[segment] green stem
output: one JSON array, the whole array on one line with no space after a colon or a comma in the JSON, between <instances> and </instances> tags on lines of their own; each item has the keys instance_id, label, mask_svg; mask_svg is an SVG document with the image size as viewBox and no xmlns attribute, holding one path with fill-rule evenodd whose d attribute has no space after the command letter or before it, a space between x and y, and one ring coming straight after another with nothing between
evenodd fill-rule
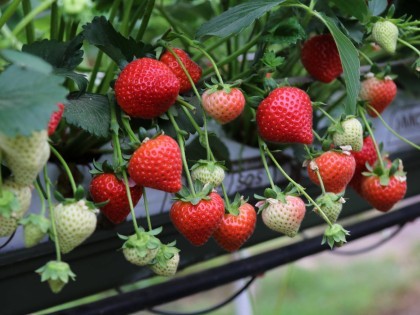
<instances>
[{"instance_id":1,"label":"green stem","mask_svg":"<svg viewBox=\"0 0 420 315\"><path fill-rule=\"evenodd\" d=\"M228 209L228 210L230 214L229 208L230 210L231 205L230 201L228 197L227 191L223 182L222 182L220 187L221 187L224 198L225 204L225 208Z\"/></svg>"},{"instance_id":2,"label":"green stem","mask_svg":"<svg viewBox=\"0 0 420 315\"><path fill-rule=\"evenodd\" d=\"M132 218L133 226L136 234L139 236L141 235L141 232L138 225L133 203L132 199L131 192L128 181L128 178L126 170L123 170L122 173L127 196L129 203L130 211Z\"/></svg>"},{"instance_id":3,"label":"green stem","mask_svg":"<svg viewBox=\"0 0 420 315\"><path fill-rule=\"evenodd\" d=\"M56 157L60 162L64 169L69 179L72 189L73 193L76 193L77 188L76 185L74 178L69 167L67 163L58 151L50 144L50 147L51 151Z\"/></svg>"},{"instance_id":4,"label":"green stem","mask_svg":"<svg viewBox=\"0 0 420 315\"><path fill-rule=\"evenodd\" d=\"M360 50L358 51L361 56L371 65L372 65L374 64L372 60L364 53Z\"/></svg>"},{"instance_id":5,"label":"green stem","mask_svg":"<svg viewBox=\"0 0 420 315\"><path fill-rule=\"evenodd\" d=\"M190 111L194 111L197 109L194 106L185 101L182 97L178 96L177 98L177 102L183 107Z\"/></svg>"},{"instance_id":6,"label":"green stem","mask_svg":"<svg viewBox=\"0 0 420 315\"><path fill-rule=\"evenodd\" d=\"M55 2L51 5L50 24L50 39L52 40L56 40L57 38L59 26L59 15L57 2Z\"/></svg>"},{"instance_id":7,"label":"green stem","mask_svg":"<svg viewBox=\"0 0 420 315\"><path fill-rule=\"evenodd\" d=\"M265 144L262 140L260 136L258 136L258 140L260 155L264 168L270 183L271 187L274 191L275 187L275 185L273 180L268 166L267 161L265 154L264 148L263 147Z\"/></svg>"},{"instance_id":8,"label":"green stem","mask_svg":"<svg viewBox=\"0 0 420 315\"><path fill-rule=\"evenodd\" d=\"M172 114L168 110L167 114L176 132L177 136L178 144L179 144L181 153L182 161L184 169L191 193L195 196L195 192L193 182L189 171L188 164L186 159L185 150L185 145L183 136L181 135L181 131Z\"/></svg>"},{"instance_id":9,"label":"green stem","mask_svg":"<svg viewBox=\"0 0 420 315\"><path fill-rule=\"evenodd\" d=\"M210 52L215 49L220 47L225 41L229 40L230 36L226 37L218 39L212 44L204 49L206 52ZM199 54L195 55L193 59L195 61L200 60L204 55L202 51L199 51Z\"/></svg>"},{"instance_id":10,"label":"green stem","mask_svg":"<svg viewBox=\"0 0 420 315\"><path fill-rule=\"evenodd\" d=\"M40 177L38 175L36 181L37 183L39 188L40 188L43 195L43 197L46 201L47 197L47 194L43 187L41 183Z\"/></svg>"},{"instance_id":11,"label":"green stem","mask_svg":"<svg viewBox=\"0 0 420 315\"><path fill-rule=\"evenodd\" d=\"M155 0L148 0L148 1L139 30L137 34L136 39L138 41L142 40L152 14L155 3Z\"/></svg>"},{"instance_id":12,"label":"green stem","mask_svg":"<svg viewBox=\"0 0 420 315\"><path fill-rule=\"evenodd\" d=\"M57 261L61 261L61 254L59 242L57 235L58 235L57 232L55 220L55 209L53 203L52 204L51 193L50 188L51 182L47 172L47 168L45 165L43 173L44 175L45 187L47 196L47 200L49 208L51 225L53 237L55 245L55 248Z\"/></svg>"},{"instance_id":13,"label":"green stem","mask_svg":"<svg viewBox=\"0 0 420 315\"><path fill-rule=\"evenodd\" d=\"M128 31L129 31L129 35L131 33L135 26L137 21L141 19L144 13L144 9L147 3L147 1L142 1L139 5L134 13L130 23Z\"/></svg>"},{"instance_id":14,"label":"green stem","mask_svg":"<svg viewBox=\"0 0 420 315\"><path fill-rule=\"evenodd\" d=\"M5 23L11 18L18 8L22 0L14 0L8 7L2 15L1 14L0 21L0 29L2 28Z\"/></svg>"},{"instance_id":15,"label":"green stem","mask_svg":"<svg viewBox=\"0 0 420 315\"><path fill-rule=\"evenodd\" d=\"M104 94L108 91L109 87L110 84L114 76L115 72L116 65L113 63L111 63L105 75L97 89L99 94Z\"/></svg>"},{"instance_id":16,"label":"green stem","mask_svg":"<svg viewBox=\"0 0 420 315\"><path fill-rule=\"evenodd\" d=\"M93 67L88 86L87 91L92 92L99 69L102 61L103 53L102 51L99 51L97 55L97 57L95 61L94 67Z\"/></svg>"},{"instance_id":17,"label":"green stem","mask_svg":"<svg viewBox=\"0 0 420 315\"><path fill-rule=\"evenodd\" d=\"M291 178L284 170L277 161L270 151L267 148L266 152L267 154L286 179L294 185L299 192L300 194L304 195L309 202L311 202L318 211L321 216L329 226L333 226L331 222L320 207L319 206L305 191L303 187Z\"/></svg>"},{"instance_id":18,"label":"green stem","mask_svg":"<svg viewBox=\"0 0 420 315\"><path fill-rule=\"evenodd\" d=\"M129 35L129 20L133 3L133 0L126 0L124 3L123 17L120 30L122 35L127 36Z\"/></svg>"},{"instance_id":19,"label":"green stem","mask_svg":"<svg viewBox=\"0 0 420 315\"><path fill-rule=\"evenodd\" d=\"M365 109L359 106L359 113L363 121L368 132L372 139L372 141L374 145L375 151L376 151L382 172L386 171L385 170L384 162L383 161L379 147L375 138L372 130L366 118L366 114Z\"/></svg>"},{"instance_id":20,"label":"green stem","mask_svg":"<svg viewBox=\"0 0 420 315\"><path fill-rule=\"evenodd\" d=\"M45 216L46 207L45 206L45 199L43 188L42 190L38 181L35 181L34 184L36 190L39 196L39 197L41 204L41 210L40 214L43 216Z\"/></svg>"},{"instance_id":21,"label":"green stem","mask_svg":"<svg viewBox=\"0 0 420 315\"><path fill-rule=\"evenodd\" d=\"M57 36L57 40L59 41L63 41L64 37L64 34L66 26L66 22L63 16L62 15L60 19L59 26Z\"/></svg>"},{"instance_id":22,"label":"green stem","mask_svg":"<svg viewBox=\"0 0 420 315\"><path fill-rule=\"evenodd\" d=\"M30 21L26 27L26 33L27 43L30 44L35 40L35 31L33 23L33 21ZM30 0L23 0L22 3L22 5L24 16L26 16L31 12L32 8Z\"/></svg>"},{"instance_id":23,"label":"green stem","mask_svg":"<svg viewBox=\"0 0 420 315\"><path fill-rule=\"evenodd\" d=\"M129 124L130 117L124 114L122 114L121 119L124 129L127 133L130 139L130 142L134 143L132 144L140 145L141 143L141 142L132 129L130 123Z\"/></svg>"},{"instance_id":24,"label":"green stem","mask_svg":"<svg viewBox=\"0 0 420 315\"><path fill-rule=\"evenodd\" d=\"M149 205L147 200L147 196L145 187L143 187L143 193L142 191L143 197L143 198L145 210L147 221L149 231L153 230L152 229L151 218L150 219Z\"/></svg>"},{"instance_id":25,"label":"green stem","mask_svg":"<svg viewBox=\"0 0 420 315\"><path fill-rule=\"evenodd\" d=\"M406 41L401 39L401 38L396 39L402 44L411 49L415 52L416 52L416 54L420 56L420 51L415 47Z\"/></svg>"},{"instance_id":26,"label":"green stem","mask_svg":"<svg viewBox=\"0 0 420 315\"><path fill-rule=\"evenodd\" d=\"M2 153L0 149L0 199L3 195L3 190L2 185L3 187L2 171Z\"/></svg>"},{"instance_id":27,"label":"green stem","mask_svg":"<svg viewBox=\"0 0 420 315\"><path fill-rule=\"evenodd\" d=\"M321 107L319 106L315 107L320 110L327 118L331 120L331 122L335 123L334 124L338 122L326 111Z\"/></svg>"},{"instance_id":28,"label":"green stem","mask_svg":"<svg viewBox=\"0 0 420 315\"><path fill-rule=\"evenodd\" d=\"M387 123L380 114L375 108L368 104L367 103L368 108L376 114L386 128L393 134L401 140L406 143L418 150L420 150L420 146L412 142L399 134L390 126Z\"/></svg>"},{"instance_id":29,"label":"green stem","mask_svg":"<svg viewBox=\"0 0 420 315\"><path fill-rule=\"evenodd\" d=\"M313 130L313 133L319 142L322 142L323 140L321 136L320 138L320 136L313 128L312 132Z\"/></svg>"},{"instance_id":30,"label":"green stem","mask_svg":"<svg viewBox=\"0 0 420 315\"><path fill-rule=\"evenodd\" d=\"M34 9L19 22L15 27L12 32L12 34L16 36L18 34L39 14L51 6L51 5L55 0L46 0L41 2L39 6Z\"/></svg>"}]
</instances>

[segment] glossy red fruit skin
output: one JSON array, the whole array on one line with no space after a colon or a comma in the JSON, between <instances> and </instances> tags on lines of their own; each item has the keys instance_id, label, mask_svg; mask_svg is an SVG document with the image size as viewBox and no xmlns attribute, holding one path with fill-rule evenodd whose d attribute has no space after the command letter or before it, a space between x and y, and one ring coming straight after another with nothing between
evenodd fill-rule
<instances>
[{"instance_id":1,"label":"glossy red fruit skin","mask_svg":"<svg viewBox=\"0 0 420 315\"><path fill-rule=\"evenodd\" d=\"M369 176L363 178L362 182L361 187L362 194L365 200L372 206L378 210L382 212L386 212L390 210L397 202L404 198L407 188L407 182L398 180L395 176L391 176L389 182L388 186L383 186L380 184L380 180L378 176Z\"/></svg>"},{"instance_id":2,"label":"glossy red fruit skin","mask_svg":"<svg viewBox=\"0 0 420 315\"><path fill-rule=\"evenodd\" d=\"M358 152L351 151L351 153L355 159L356 165L354 174L349 184L355 191L361 194L361 184L363 177L362 172L368 171L366 167L366 163L373 166L377 159L377 155L372 138L369 136L364 138L362 150Z\"/></svg>"},{"instance_id":3,"label":"glossy red fruit skin","mask_svg":"<svg viewBox=\"0 0 420 315\"><path fill-rule=\"evenodd\" d=\"M217 121L221 124L225 124L234 120L243 112L246 101L244 96L241 90L237 88L231 88L229 93L227 93L223 90L219 90L211 93L207 90L202 96L203 107L206 113Z\"/></svg>"},{"instance_id":4,"label":"glossy red fruit skin","mask_svg":"<svg viewBox=\"0 0 420 315\"><path fill-rule=\"evenodd\" d=\"M279 143L294 143L311 144L313 140L312 121L312 106L311 101L306 92L298 88L292 87L280 87L272 91L259 105L256 114L256 120L259 134L264 140Z\"/></svg>"},{"instance_id":5,"label":"glossy red fruit skin","mask_svg":"<svg viewBox=\"0 0 420 315\"><path fill-rule=\"evenodd\" d=\"M323 34L321 35L317 35L311 38L304 43L301 52L301 60L303 65L310 75L321 82L328 83L340 76L343 70L338 50L335 42L331 34Z\"/></svg>"},{"instance_id":6,"label":"glossy red fruit skin","mask_svg":"<svg viewBox=\"0 0 420 315\"><path fill-rule=\"evenodd\" d=\"M361 82L361 89L359 95L361 99L366 101L380 114L390 105L396 96L397 92L397 87L395 83L392 79L384 78L386 79L379 79L375 77L371 77ZM368 108L368 114L372 117L377 117L376 113Z\"/></svg>"},{"instance_id":7,"label":"glossy red fruit skin","mask_svg":"<svg viewBox=\"0 0 420 315\"><path fill-rule=\"evenodd\" d=\"M141 58L131 62L122 70L115 83L115 95L117 102L124 112L133 117L147 119L155 118L166 112L175 102L179 92L180 86L179 80L175 75L164 63L154 59L148 58Z\"/></svg>"},{"instance_id":8,"label":"glossy red fruit skin","mask_svg":"<svg viewBox=\"0 0 420 315\"><path fill-rule=\"evenodd\" d=\"M253 206L247 203L245 203L239 207L239 215L236 216L232 214L225 214L221 223L218 229L214 232L213 237L219 246L225 250L231 252L239 249L249 238L253 233L255 229L257 217L256 212Z\"/></svg>"},{"instance_id":9,"label":"glossy red fruit skin","mask_svg":"<svg viewBox=\"0 0 420 315\"><path fill-rule=\"evenodd\" d=\"M54 133L60 122L63 114L64 112L64 108L65 108L64 104L60 103L57 104L58 110L54 112L53 112L50 118L50 120L48 124L48 135L50 136Z\"/></svg>"},{"instance_id":10,"label":"glossy red fruit skin","mask_svg":"<svg viewBox=\"0 0 420 315\"><path fill-rule=\"evenodd\" d=\"M193 205L192 203L179 200L173 204L170 210L170 217L172 222L176 228L189 242L195 246L200 246L206 243L213 233L221 224L224 214L224 201L217 193L213 192L209 194L210 200L201 200L197 205Z\"/></svg>"},{"instance_id":11,"label":"glossy red fruit skin","mask_svg":"<svg viewBox=\"0 0 420 315\"><path fill-rule=\"evenodd\" d=\"M182 162L180 149L176 141L167 135L160 135L154 139L150 139L142 144L133 154L128 165L128 172L132 180L137 184L144 187L148 187L167 192L174 193L179 191L182 186Z\"/></svg>"},{"instance_id":12,"label":"glossy red fruit skin","mask_svg":"<svg viewBox=\"0 0 420 315\"><path fill-rule=\"evenodd\" d=\"M109 173L103 173L105 174L100 174L94 177L91 182L89 188L92 199L95 203L103 202L109 200L109 202L104 206L99 209L113 224L118 224L124 221L130 212L130 208L125 186L123 181L117 178L115 174ZM142 195L142 187L137 185L130 187L131 198L133 202L133 207L137 204Z\"/></svg>"},{"instance_id":13,"label":"glossy red fruit skin","mask_svg":"<svg viewBox=\"0 0 420 315\"><path fill-rule=\"evenodd\" d=\"M347 155L343 153L332 151L328 151L314 159L314 160L319 169L320 174L323 181L325 190L328 192L339 193L346 189L347 186L354 174L356 163L354 157L351 155ZM311 169L310 165L308 165L307 169L309 177L314 184L320 185L320 183L316 172Z\"/></svg>"},{"instance_id":14,"label":"glossy red fruit skin","mask_svg":"<svg viewBox=\"0 0 420 315\"><path fill-rule=\"evenodd\" d=\"M171 52L165 51L160 58L160 61L167 65L170 69L176 76L180 83L180 89L179 93L185 93L191 90L192 86L187 76L181 66ZM191 78L195 84L200 80L202 74L202 70L200 66L192 60L186 52L181 49L177 48L173 48L173 50L182 62L189 74Z\"/></svg>"}]
</instances>

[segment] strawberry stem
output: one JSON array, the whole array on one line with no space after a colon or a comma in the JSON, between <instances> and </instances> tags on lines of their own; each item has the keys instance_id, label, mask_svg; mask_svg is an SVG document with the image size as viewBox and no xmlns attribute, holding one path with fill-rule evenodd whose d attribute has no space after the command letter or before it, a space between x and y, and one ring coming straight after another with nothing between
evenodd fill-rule
<instances>
[{"instance_id":1,"label":"strawberry stem","mask_svg":"<svg viewBox=\"0 0 420 315\"><path fill-rule=\"evenodd\" d=\"M55 218L55 209L51 199L51 193L50 189L51 181L48 175L46 166L45 165L43 171L44 177L46 194L47 196L47 200L49 208L51 224L52 232L52 237L55 244L56 255L57 261L61 261L61 254L59 241L57 236L57 232Z\"/></svg>"},{"instance_id":2,"label":"strawberry stem","mask_svg":"<svg viewBox=\"0 0 420 315\"><path fill-rule=\"evenodd\" d=\"M368 132L372 139L374 146L380 165L380 167L382 171L383 174L385 170L385 168L384 163L382 157L379 147L375 138L372 130L366 118L366 113L364 108L360 106L358 107L359 113L365 125Z\"/></svg>"},{"instance_id":3,"label":"strawberry stem","mask_svg":"<svg viewBox=\"0 0 420 315\"><path fill-rule=\"evenodd\" d=\"M64 169L69 179L72 190L75 195L76 191L77 190L75 181L70 169L67 163L58 151L50 144L50 147L51 151L56 157L60 162Z\"/></svg>"},{"instance_id":4,"label":"strawberry stem","mask_svg":"<svg viewBox=\"0 0 420 315\"><path fill-rule=\"evenodd\" d=\"M35 181L34 184L34 186L39 196L39 197L41 204L41 210L40 214L43 216L45 216L46 207L45 204L44 193L40 186L39 182L37 181Z\"/></svg>"},{"instance_id":5,"label":"strawberry stem","mask_svg":"<svg viewBox=\"0 0 420 315\"><path fill-rule=\"evenodd\" d=\"M335 124L338 122L326 111L321 107L320 106L316 106L316 109L318 109L329 119Z\"/></svg>"},{"instance_id":6,"label":"strawberry stem","mask_svg":"<svg viewBox=\"0 0 420 315\"><path fill-rule=\"evenodd\" d=\"M34 41L35 37L35 31L33 21L31 21L26 27L26 33L27 43L30 44ZM30 0L23 0L22 3L23 14L24 16L28 15L31 11L32 10L32 6Z\"/></svg>"},{"instance_id":7,"label":"strawberry stem","mask_svg":"<svg viewBox=\"0 0 420 315\"><path fill-rule=\"evenodd\" d=\"M373 61L363 52L361 50L357 51L359 52L359 56L360 54L369 64L370 65L374 65Z\"/></svg>"},{"instance_id":8,"label":"strawberry stem","mask_svg":"<svg viewBox=\"0 0 420 315\"><path fill-rule=\"evenodd\" d=\"M147 221L149 231L153 230L152 229L152 227L151 220L149 210L149 205L147 200L147 196L145 187L143 187L142 190L143 199L144 203L145 210Z\"/></svg>"},{"instance_id":9,"label":"strawberry stem","mask_svg":"<svg viewBox=\"0 0 420 315\"><path fill-rule=\"evenodd\" d=\"M45 0L47 1L43 1L27 15L22 19L20 21L15 27L12 32L13 35L16 36L39 14L51 6L51 4L55 2L57 0Z\"/></svg>"},{"instance_id":10,"label":"strawberry stem","mask_svg":"<svg viewBox=\"0 0 420 315\"><path fill-rule=\"evenodd\" d=\"M316 174L318 178L320 186L322 191L322 195L326 195L324 194L326 193L323 181L318 167L316 167L316 169L314 171ZM307 145L304 145L305 150L310 158L311 156L311 154L309 149ZM312 161L315 163L313 159ZM310 165L307 166L310 167Z\"/></svg>"},{"instance_id":11,"label":"strawberry stem","mask_svg":"<svg viewBox=\"0 0 420 315\"><path fill-rule=\"evenodd\" d=\"M7 8L3 13L0 18L0 30L6 22L11 18L18 8L20 4L21 0L14 0Z\"/></svg>"},{"instance_id":12,"label":"strawberry stem","mask_svg":"<svg viewBox=\"0 0 420 315\"><path fill-rule=\"evenodd\" d=\"M412 142L399 134L391 127L387 123L380 114L375 108L368 104L367 103L368 108L376 114L386 128L393 134L401 140L406 143L418 150L420 150L420 146Z\"/></svg>"},{"instance_id":13,"label":"strawberry stem","mask_svg":"<svg viewBox=\"0 0 420 315\"><path fill-rule=\"evenodd\" d=\"M143 37L148 25L150 18L152 14L155 3L155 0L148 0L147 6L146 6L142 21L138 32L136 37L136 41L138 41L142 40Z\"/></svg>"},{"instance_id":14,"label":"strawberry stem","mask_svg":"<svg viewBox=\"0 0 420 315\"><path fill-rule=\"evenodd\" d=\"M185 146L184 139L181 133L181 131L172 114L168 110L167 114L176 132L177 136L177 140L181 150L181 155L185 173L186 175L189 186L189 188L192 194L195 195L194 185L193 184L191 176L189 171L188 164L186 159L185 150Z\"/></svg>"},{"instance_id":15,"label":"strawberry stem","mask_svg":"<svg viewBox=\"0 0 420 315\"><path fill-rule=\"evenodd\" d=\"M313 133L319 142L322 142L323 140L321 136L320 138L320 135L313 129L312 128Z\"/></svg>"},{"instance_id":16,"label":"strawberry stem","mask_svg":"<svg viewBox=\"0 0 420 315\"><path fill-rule=\"evenodd\" d=\"M262 140L260 136L258 136L258 141L260 154L263 165L269 181L272 189L274 190L275 189L275 185L271 175L270 171L268 167L267 160L265 154L264 148L262 147L267 146L266 145Z\"/></svg>"},{"instance_id":17,"label":"strawberry stem","mask_svg":"<svg viewBox=\"0 0 420 315\"><path fill-rule=\"evenodd\" d=\"M419 57L420 55L420 51L415 47L406 41L400 38L398 38L397 41L409 48L413 50Z\"/></svg>"},{"instance_id":18,"label":"strawberry stem","mask_svg":"<svg viewBox=\"0 0 420 315\"><path fill-rule=\"evenodd\" d=\"M130 139L130 142L134 143L132 144L140 145L141 143L139 139L132 129L130 123L129 124L130 117L127 115L123 114L121 117L121 119L124 129L127 133Z\"/></svg>"}]
</instances>

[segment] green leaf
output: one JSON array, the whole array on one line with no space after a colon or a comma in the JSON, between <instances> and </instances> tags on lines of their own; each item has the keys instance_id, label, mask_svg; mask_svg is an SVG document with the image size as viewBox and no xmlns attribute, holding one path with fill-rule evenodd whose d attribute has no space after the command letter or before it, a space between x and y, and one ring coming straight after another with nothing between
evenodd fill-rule
<instances>
[{"instance_id":1,"label":"green leaf","mask_svg":"<svg viewBox=\"0 0 420 315\"><path fill-rule=\"evenodd\" d=\"M78 97L70 98L64 112L63 116L69 124L79 127L97 137L108 137L110 126L110 111L107 97L103 95L86 93Z\"/></svg>"},{"instance_id":2,"label":"green leaf","mask_svg":"<svg viewBox=\"0 0 420 315\"><path fill-rule=\"evenodd\" d=\"M0 132L9 136L22 135L29 135L34 131L46 130L51 114L57 109L56 104L65 101L65 97L67 93L66 89L62 85L64 79L51 73L41 72L37 72L33 68L23 67L16 65L10 65L4 72L0 74ZM45 63L40 58L33 57L38 64Z\"/></svg>"},{"instance_id":3,"label":"green leaf","mask_svg":"<svg viewBox=\"0 0 420 315\"><path fill-rule=\"evenodd\" d=\"M28 53L11 50L6 50L1 51L1 54L4 58L17 66L47 75L52 73L53 69L51 65L40 58Z\"/></svg>"},{"instance_id":4,"label":"green leaf","mask_svg":"<svg viewBox=\"0 0 420 315\"><path fill-rule=\"evenodd\" d=\"M332 0L332 1L339 9L341 11L355 17L359 20L361 21L365 21L368 17L369 12L365 0L354 0L350 1L336 0Z\"/></svg>"},{"instance_id":5,"label":"green leaf","mask_svg":"<svg viewBox=\"0 0 420 315\"><path fill-rule=\"evenodd\" d=\"M372 16L377 16L383 13L387 7L387 0L369 0L368 4L369 12L370 12Z\"/></svg>"},{"instance_id":6,"label":"green leaf","mask_svg":"<svg viewBox=\"0 0 420 315\"><path fill-rule=\"evenodd\" d=\"M112 59L122 68L124 67L126 63L132 61L134 57L140 58L145 56L146 53L154 51L152 45L147 45L142 42L137 42L132 38L127 38L115 30L112 24L103 16L99 17L95 17L92 22L83 26L84 30L84 36L89 43L97 47Z\"/></svg>"},{"instance_id":7,"label":"green leaf","mask_svg":"<svg viewBox=\"0 0 420 315\"><path fill-rule=\"evenodd\" d=\"M358 57L358 51L349 39L349 38L344 35L335 23L333 19L320 13L324 23L330 31L337 45L343 68L343 74L346 86L347 95L345 109L346 114L351 115L356 115L356 105L360 87L360 61Z\"/></svg>"},{"instance_id":8,"label":"green leaf","mask_svg":"<svg viewBox=\"0 0 420 315\"><path fill-rule=\"evenodd\" d=\"M70 79L76 83L79 89L80 93L84 93L86 89L88 84L88 80L86 79L85 75L77 73L67 69L61 68L59 69L55 69L54 73L59 76L61 76Z\"/></svg>"},{"instance_id":9,"label":"green leaf","mask_svg":"<svg viewBox=\"0 0 420 315\"><path fill-rule=\"evenodd\" d=\"M196 38L200 38L207 35L212 35L224 38L237 34L250 25L256 20L276 6L285 1L285 0L272 1L264 0L256 0L254 1L250 1L243 3L231 8L218 16L203 24L198 30L196 34Z\"/></svg>"},{"instance_id":10,"label":"green leaf","mask_svg":"<svg viewBox=\"0 0 420 315\"><path fill-rule=\"evenodd\" d=\"M285 20L283 12L282 14L276 14L268 23L267 27L269 34L262 38L272 44L274 43L286 45L296 44L297 40L301 40L306 38L306 33L304 29L300 24L297 18L293 17Z\"/></svg>"}]
</instances>

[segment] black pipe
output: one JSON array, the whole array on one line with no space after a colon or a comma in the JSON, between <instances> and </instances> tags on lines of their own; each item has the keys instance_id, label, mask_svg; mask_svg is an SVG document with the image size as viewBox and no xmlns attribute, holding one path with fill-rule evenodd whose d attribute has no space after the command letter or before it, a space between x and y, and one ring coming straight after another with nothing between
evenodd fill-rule
<instances>
[{"instance_id":1,"label":"black pipe","mask_svg":"<svg viewBox=\"0 0 420 315\"><path fill-rule=\"evenodd\" d=\"M102 314L127 314L176 300L190 295L217 287L248 276L255 276L273 268L295 261L301 258L315 254L328 249L327 245L320 245L323 236L318 236L276 249L203 271L123 294L118 295L85 305L65 310L59 313L63 315L83 314L87 315ZM420 216L420 203L399 210L357 223L347 227L351 234L348 238L348 242L361 238L395 225L401 225L414 220Z\"/></svg>"}]
</instances>

